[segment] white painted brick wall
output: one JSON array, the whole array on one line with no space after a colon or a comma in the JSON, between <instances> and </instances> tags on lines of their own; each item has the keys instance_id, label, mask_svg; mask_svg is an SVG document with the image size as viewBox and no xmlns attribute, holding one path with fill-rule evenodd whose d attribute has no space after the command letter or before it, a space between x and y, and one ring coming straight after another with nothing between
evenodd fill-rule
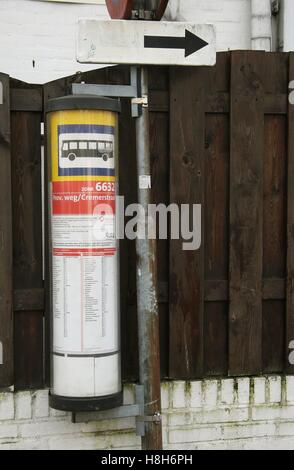
<instances>
[{"instance_id":1,"label":"white painted brick wall","mask_svg":"<svg viewBox=\"0 0 294 470\"><path fill-rule=\"evenodd\" d=\"M184 382L166 382L162 384L162 403L164 448L174 450L207 449L292 449L294 445L294 377L269 376L269 377L246 378ZM131 418L85 423L73 424L69 413L48 409L48 390L42 390L34 392L0 393L0 450L15 449L140 449L140 438L135 435L135 419ZM135 400L135 388L132 384L124 387L124 404L133 404Z\"/></svg>"},{"instance_id":2,"label":"white painted brick wall","mask_svg":"<svg viewBox=\"0 0 294 470\"><path fill-rule=\"evenodd\" d=\"M55 79L70 75L80 71L90 70L99 67L79 64L75 60L76 23L79 17L108 18L106 7L102 5L46 2L35 0L0 0L0 72L7 73L13 77L31 83L45 83ZM251 15L250 0L181 0L178 19L193 21L200 23L213 23L216 27L218 50L251 49ZM171 9L167 12L169 17L177 13L177 0L170 0Z\"/></svg>"}]
</instances>

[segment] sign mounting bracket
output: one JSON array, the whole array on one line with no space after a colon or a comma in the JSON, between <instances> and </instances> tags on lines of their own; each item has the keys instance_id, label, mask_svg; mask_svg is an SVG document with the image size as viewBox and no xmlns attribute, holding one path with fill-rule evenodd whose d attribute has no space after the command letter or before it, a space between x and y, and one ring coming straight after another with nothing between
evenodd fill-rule
<instances>
[{"instance_id":1,"label":"sign mounting bracket","mask_svg":"<svg viewBox=\"0 0 294 470\"><path fill-rule=\"evenodd\" d=\"M141 96L140 75L140 67L132 66L130 70L130 85L119 85L97 84L76 83L72 84L72 95L79 95L84 94L91 95L108 97L125 98L131 98L132 117L136 118L140 116L142 111L142 107L148 107L148 100L147 96Z\"/></svg>"}]
</instances>

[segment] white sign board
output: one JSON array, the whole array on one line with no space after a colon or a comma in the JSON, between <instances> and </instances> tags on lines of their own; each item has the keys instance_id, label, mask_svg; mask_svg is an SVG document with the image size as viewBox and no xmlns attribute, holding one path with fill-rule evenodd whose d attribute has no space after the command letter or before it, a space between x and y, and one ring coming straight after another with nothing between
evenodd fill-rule
<instances>
[{"instance_id":1,"label":"white sign board","mask_svg":"<svg viewBox=\"0 0 294 470\"><path fill-rule=\"evenodd\" d=\"M107 21L88 19L81 19L78 26L77 59L79 63L124 64L139 64L191 66L214 65L216 61L216 44L215 31L213 25L199 25L192 23L180 22L134 21L117 20Z\"/></svg>"}]
</instances>

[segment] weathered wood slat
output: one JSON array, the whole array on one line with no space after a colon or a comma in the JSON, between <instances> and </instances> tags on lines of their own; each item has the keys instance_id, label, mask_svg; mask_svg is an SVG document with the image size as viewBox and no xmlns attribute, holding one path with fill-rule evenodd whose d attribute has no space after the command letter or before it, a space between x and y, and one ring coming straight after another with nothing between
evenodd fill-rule
<instances>
[{"instance_id":1,"label":"weathered wood slat","mask_svg":"<svg viewBox=\"0 0 294 470\"><path fill-rule=\"evenodd\" d=\"M11 188L11 153L10 114L9 79L8 75L0 74L0 184L1 188L0 209L0 388L9 387L14 384L13 363L13 310L12 305L13 301L12 284L12 213Z\"/></svg>"},{"instance_id":2,"label":"weathered wood slat","mask_svg":"<svg viewBox=\"0 0 294 470\"><path fill-rule=\"evenodd\" d=\"M154 112L167 113L169 112L169 95L168 91L155 90L151 90L150 93L150 101L149 108L150 112Z\"/></svg>"},{"instance_id":3,"label":"weathered wood slat","mask_svg":"<svg viewBox=\"0 0 294 470\"><path fill-rule=\"evenodd\" d=\"M263 359L263 372L283 372L284 366L285 306L286 284L284 281L279 287L278 281L273 283L272 279L286 279L286 189L287 185L286 176L287 132L287 120L285 115L267 115L265 118L263 164L263 282L267 289L266 295L267 299L263 301L262 325L263 337L262 341ZM282 80L279 69L274 69L272 76L272 82ZM278 287L281 291L279 296L277 291Z\"/></svg>"},{"instance_id":4,"label":"weathered wood slat","mask_svg":"<svg viewBox=\"0 0 294 470\"><path fill-rule=\"evenodd\" d=\"M39 311L43 315L45 305L44 298L45 293L43 288L38 289L20 289L14 291L13 303L13 307L15 312L20 311Z\"/></svg>"},{"instance_id":5,"label":"weathered wood slat","mask_svg":"<svg viewBox=\"0 0 294 470\"><path fill-rule=\"evenodd\" d=\"M294 372L294 364L289 364L289 343L294 341L294 105L289 102L288 111L288 166L287 170L288 180L287 209L287 308L286 331L286 372L293 374ZM289 83L294 80L294 53L289 53Z\"/></svg>"},{"instance_id":6,"label":"weathered wood slat","mask_svg":"<svg viewBox=\"0 0 294 470\"><path fill-rule=\"evenodd\" d=\"M152 187L152 202L156 204L169 204L169 144L169 118L168 114L161 112L150 112L150 141L151 163ZM169 315L168 304L161 302L163 298L168 296L168 284L163 281L169 278L169 265L168 240L157 240L157 266L158 294L160 329L160 350L161 372L162 377L168 377L168 368L169 320Z\"/></svg>"},{"instance_id":7,"label":"weathered wood slat","mask_svg":"<svg viewBox=\"0 0 294 470\"><path fill-rule=\"evenodd\" d=\"M170 202L178 204L204 204L204 139L205 135L204 90L206 83L205 70L171 68L170 81L170 109L171 113L170 126ZM193 378L203 376L203 277L204 273L203 254L203 248L197 251L183 251L182 240L170 240L170 343L169 354L169 377L174 378Z\"/></svg>"},{"instance_id":8,"label":"weathered wood slat","mask_svg":"<svg viewBox=\"0 0 294 470\"><path fill-rule=\"evenodd\" d=\"M25 111L38 112L42 112L43 108L43 101L42 90L41 88L35 89L28 89L12 88L10 92L11 107L11 111Z\"/></svg>"},{"instance_id":9,"label":"weathered wood slat","mask_svg":"<svg viewBox=\"0 0 294 470\"><path fill-rule=\"evenodd\" d=\"M138 353L137 311L136 284L136 252L135 241L125 239L120 241L120 289L121 297L122 359L122 376L125 381L137 380L139 376ZM136 156L135 123L130 113L130 103L125 101L122 108L119 137L120 141L119 178L120 194L124 196L126 205L137 202L136 173ZM128 168L127 173L124 168Z\"/></svg>"},{"instance_id":10,"label":"weathered wood slat","mask_svg":"<svg viewBox=\"0 0 294 470\"><path fill-rule=\"evenodd\" d=\"M287 115L288 105L288 98L287 94L269 94L265 95L265 114L274 115Z\"/></svg>"},{"instance_id":11,"label":"weathered wood slat","mask_svg":"<svg viewBox=\"0 0 294 470\"><path fill-rule=\"evenodd\" d=\"M284 369L284 363L285 319L285 300L271 300L263 302L263 327L262 350L263 373L283 373Z\"/></svg>"},{"instance_id":12,"label":"weathered wood slat","mask_svg":"<svg viewBox=\"0 0 294 470\"><path fill-rule=\"evenodd\" d=\"M288 97L286 91L287 54L267 54L256 52L219 53L216 67L208 69L172 69L168 78L168 70L155 67L150 70L150 91L152 174L154 202L202 203L205 238L202 242L204 252L182 252L181 241L171 241L170 246L164 240L158 243L162 376L179 379L227 375L228 361L231 375L285 372L285 348L287 356L286 372L294 373L293 367L288 365L288 344L294 337L294 198L293 187L294 175L293 106L288 107ZM33 195L39 169L36 159L27 157L29 152L36 156L36 146L39 142L35 134L41 114L40 93L34 88L24 89L14 83L10 94L12 111L29 111L38 118L16 118L17 112L13 113L13 134L17 135L13 151L14 185L17 189L14 198L15 235L15 283L13 296L16 324L15 339L18 389L32 383L43 374L42 332L44 300L43 286L35 282L39 275L41 255L39 241L34 249L28 242L36 237L41 225L31 211L26 223L24 215ZM121 289L123 380L138 380L135 264L134 242L123 240L121 246ZM123 100L123 110L120 120L120 192L126 196L126 204L136 202L134 125L128 100ZM77 80L95 83L129 83L129 70L125 67L112 67L57 81L44 87L44 100L70 93L71 82ZM49 385L49 327L48 288L46 288L47 321L46 336L46 384ZM0 142L0 165L3 165L3 147L9 155L9 137L6 131ZM288 282L286 276L286 205L288 204ZM231 192L230 210L232 248L229 254L229 192ZM294 59L291 53L289 80L294 80ZM288 195L286 187L286 161L288 165ZM287 161L286 129L288 133L289 156ZM36 143L28 144L26 134ZM230 282L227 274L230 256ZM33 202L33 212L40 212ZM229 300L230 304L230 321L228 326ZM32 278L29 273L30 268L35 273ZM20 149L25 155L16 156ZM231 135L231 149L227 148ZM34 353L32 364L28 365Z\"/></svg>"},{"instance_id":13,"label":"weathered wood slat","mask_svg":"<svg viewBox=\"0 0 294 470\"><path fill-rule=\"evenodd\" d=\"M13 242L14 288L18 291L43 288L42 249L42 215L41 192L41 139L40 135L41 113L31 112L13 112L11 116L12 150L12 176L13 198ZM43 386L43 318L40 313L32 310L23 311L18 309L15 313L15 385L16 389L29 389Z\"/></svg>"},{"instance_id":14,"label":"weathered wood slat","mask_svg":"<svg viewBox=\"0 0 294 470\"><path fill-rule=\"evenodd\" d=\"M288 105L288 98L287 94L268 94L264 96L264 114L275 115L287 115ZM206 104L205 109L207 113L221 113L230 114L230 93L226 92L218 92L216 93L212 93L207 96Z\"/></svg>"},{"instance_id":15,"label":"weathered wood slat","mask_svg":"<svg viewBox=\"0 0 294 470\"><path fill-rule=\"evenodd\" d=\"M204 180L205 196L203 209L204 229L204 299L206 283L216 284L223 281L227 282L228 277L229 209L229 170L230 134L229 113L230 95L230 54L222 54L218 54L216 66L207 70L207 83L205 103L205 149L204 153L205 167L205 176ZM228 346L227 342L228 328L228 321L227 294L225 298L215 299L211 302L204 302L204 325L203 332L204 354L204 376L214 376L227 375L228 363Z\"/></svg>"},{"instance_id":16,"label":"weathered wood slat","mask_svg":"<svg viewBox=\"0 0 294 470\"><path fill-rule=\"evenodd\" d=\"M232 52L231 75L231 137L230 200L230 300L229 323L229 375L259 374L262 369L262 223L263 191L262 183L263 165L262 161L264 133L264 93L262 83L262 77L264 53Z\"/></svg>"},{"instance_id":17,"label":"weathered wood slat","mask_svg":"<svg viewBox=\"0 0 294 470\"><path fill-rule=\"evenodd\" d=\"M214 302L227 301L229 298L229 282L222 280L215 280L211 281L205 281L205 292L204 297L206 302ZM262 281L262 298L265 300L285 300L286 296L286 279L267 279Z\"/></svg>"}]
</instances>

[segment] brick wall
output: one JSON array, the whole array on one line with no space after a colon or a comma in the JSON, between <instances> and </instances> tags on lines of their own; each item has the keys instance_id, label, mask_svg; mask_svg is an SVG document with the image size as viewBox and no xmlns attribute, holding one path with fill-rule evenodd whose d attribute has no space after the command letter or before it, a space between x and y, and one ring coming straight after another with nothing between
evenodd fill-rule
<instances>
[{"instance_id":1,"label":"brick wall","mask_svg":"<svg viewBox=\"0 0 294 470\"><path fill-rule=\"evenodd\" d=\"M292 449L294 445L294 377L271 376L267 377L196 381L192 382L171 382L162 384L163 432L165 449L177 450L204 449ZM129 449L140 448L140 438L135 435L135 418L96 422L72 424L70 414L48 409L48 390L34 392L4 393L0 394L0 450L13 449ZM126 385L124 391L124 404L134 404L134 386Z\"/></svg>"}]
</instances>

